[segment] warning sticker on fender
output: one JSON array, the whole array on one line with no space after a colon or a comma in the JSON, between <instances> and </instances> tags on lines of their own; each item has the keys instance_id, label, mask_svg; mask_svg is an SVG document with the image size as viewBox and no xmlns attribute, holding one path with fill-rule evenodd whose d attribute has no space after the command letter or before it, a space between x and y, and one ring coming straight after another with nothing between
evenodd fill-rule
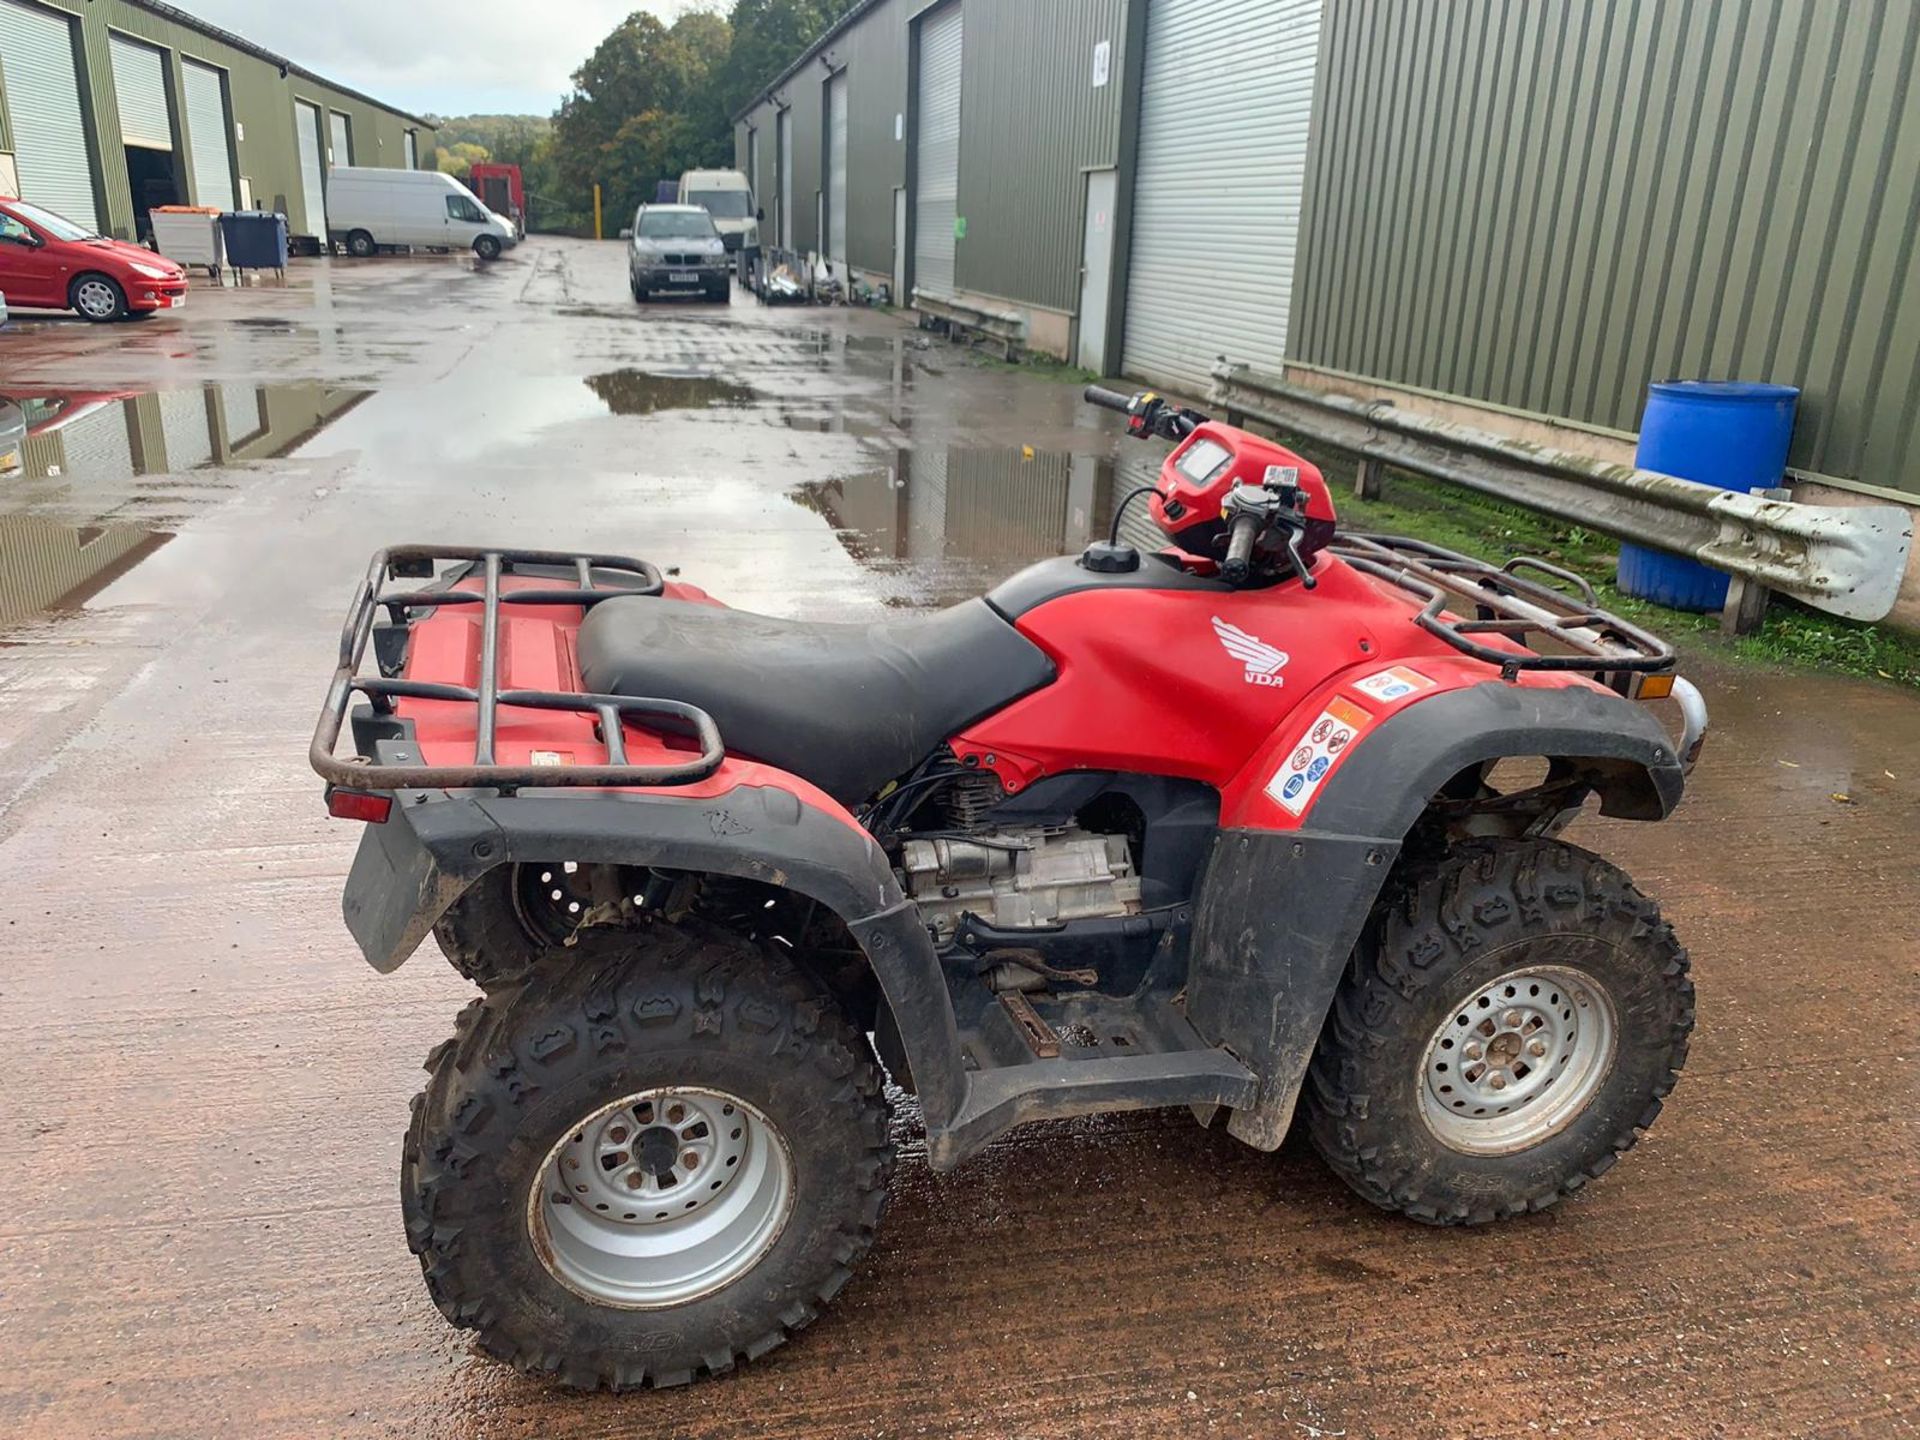
<instances>
[{"instance_id":1,"label":"warning sticker on fender","mask_svg":"<svg viewBox=\"0 0 1920 1440\"><path fill-rule=\"evenodd\" d=\"M1371 721L1371 713L1343 699L1335 698L1329 703L1267 783L1266 794L1295 817L1302 815L1336 759Z\"/></svg>"},{"instance_id":2,"label":"warning sticker on fender","mask_svg":"<svg viewBox=\"0 0 1920 1440\"><path fill-rule=\"evenodd\" d=\"M1390 702L1424 690L1434 688L1435 682L1425 675L1406 666L1394 666L1369 676L1355 683L1355 689L1381 702Z\"/></svg>"}]
</instances>

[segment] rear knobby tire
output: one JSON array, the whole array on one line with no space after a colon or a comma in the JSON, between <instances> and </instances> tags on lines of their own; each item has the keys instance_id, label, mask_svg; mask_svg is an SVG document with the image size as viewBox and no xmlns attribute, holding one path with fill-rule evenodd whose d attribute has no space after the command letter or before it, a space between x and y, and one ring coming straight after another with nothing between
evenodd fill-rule
<instances>
[{"instance_id":1,"label":"rear knobby tire","mask_svg":"<svg viewBox=\"0 0 1920 1440\"><path fill-rule=\"evenodd\" d=\"M636 956L617 932L583 937L571 966L538 968L525 982L470 1004L458 1019L455 1037L433 1052L403 1150L402 1197L407 1234L436 1305L453 1325L476 1330L480 1348L528 1373L581 1389L679 1385L760 1357L813 1320L843 1287L870 1246L885 1203L894 1158L880 1076L867 1046L833 1002L782 956L723 932L692 927ZM734 1097L775 1130L791 1166L783 1220L757 1260L718 1289L658 1308L624 1308L589 1298L550 1269L551 1244L537 1244L530 1206L542 1203L566 1147L597 1114L626 1097L667 1087Z\"/></svg>"},{"instance_id":2,"label":"rear knobby tire","mask_svg":"<svg viewBox=\"0 0 1920 1440\"><path fill-rule=\"evenodd\" d=\"M487 871L456 899L435 925L433 934L443 953L459 974L491 993L520 979L539 961L557 952L566 954L554 936L544 934L524 915L516 893L520 866L505 863Z\"/></svg>"},{"instance_id":3,"label":"rear knobby tire","mask_svg":"<svg viewBox=\"0 0 1920 1440\"><path fill-rule=\"evenodd\" d=\"M1687 956L1655 905L1618 869L1591 853L1555 840L1464 842L1439 862L1407 875L1376 913L1354 955L1310 1067L1302 1105L1310 1136L1330 1167L1371 1203L1435 1225L1479 1224L1549 1207L1608 1170L1656 1118L1684 1063L1695 1010ZM1525 1090L1528 1081L1500 1078L1514 1089L1489 1095L1484 1077L1472 1102L1489 1113L1449 1115L1466 1086L1441 1097L1437 1089L1464 1068L1450 1039L1479 1040L1472 1026L1501 1023L1504 1005L1545 1007L1547 991L1556 997L1547 1020L1568 1016L1562 1051L1577 1051L1580 1023L1605 1031L1608 1049L1579 1086L1580 1055L1557 1078L1567 1083L1529 1096L1541 1108L1505 1119L1495 1102ZM1550 982L1529 1002L1525 982L1510 1002L1506 976L1544 973L1566 977L1594 1009L1585 1016ZM1586 1097L1545 1133L1527 1134L1572 1094ZM1554 1031L1543 1028L1539 1039L1548 1064L1558 1060ZM1494 983L1491 1007L1467 1016ZM1490 1128L1519 1124L1518 1134Z\"/></svg>"}]
</instances>

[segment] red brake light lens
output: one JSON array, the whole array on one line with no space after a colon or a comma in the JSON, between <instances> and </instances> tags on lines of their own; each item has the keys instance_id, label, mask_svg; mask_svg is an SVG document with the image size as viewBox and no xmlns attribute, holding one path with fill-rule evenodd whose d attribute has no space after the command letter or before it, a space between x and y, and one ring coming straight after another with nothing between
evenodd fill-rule
<instances>
[{"instance_id":1,"label":"red brake light lens","mask_svg":"<svg viewBox=\"0 0 1920 1440\"><path fill-rule=\"evenodd\" d=\"M392 795L346 790L329 786L326 797L329 812L332 817L376 824L385 823L390 816L393 800Z\"/></svg>"}]
</instances>

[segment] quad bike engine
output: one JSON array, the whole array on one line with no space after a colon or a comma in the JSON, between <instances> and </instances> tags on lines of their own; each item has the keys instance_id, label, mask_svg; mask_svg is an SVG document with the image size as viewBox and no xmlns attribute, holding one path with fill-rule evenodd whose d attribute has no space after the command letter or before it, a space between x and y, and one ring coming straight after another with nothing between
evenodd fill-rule
<instances>
[{"instance_id":1,"label":"quad bike engine","mask_svg":"<svg viewBox=\"0 0 1920 1440\"><path fill-rule=\"evenodd\" d=\"M910 839L900 850L908 889L940 942L952 940L962 915L969 912L998 929L1045 928L1070 920L1138 913L1142 889L1125 835L1093 834L1075 825L987 832L965 838Z\"/></svg>"}]
</instances>

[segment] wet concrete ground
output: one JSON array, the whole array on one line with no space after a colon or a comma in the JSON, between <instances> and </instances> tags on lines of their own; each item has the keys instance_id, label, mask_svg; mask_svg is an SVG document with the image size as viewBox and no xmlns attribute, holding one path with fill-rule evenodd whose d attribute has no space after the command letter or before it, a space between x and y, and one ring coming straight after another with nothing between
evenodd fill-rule
<instances>
[{"instance_id":1,"label":"wet concrete ground","mask_svg":"<svg viewBox=\"0 0 1920 1440\"><path fill-rule=\"evenodd\" d=\"M429 1305L401 1232L395 1182L407 1101L467 989L429 948L390 978L366 968L340 925L337 898L356 827L326 819L304 754L350 586L376 544L405 538L590 546L651 556L742 606L820 618L938 602L1088 537L1138 464L1064 384L971 363L878 314L629 304L617 246L538 241L491 269L451 259L298 266L288 290L197 291L184 315L110 329L28 320L0 334L0 392L25 401L34 432L0 496L0 1224L0 1435L1308 1436L1905 1435L1920 1427L1920 703L1892 688L1751 670L1701 672L1717 724L1686 806L1665 826L1584 823L1576 833L1661 897L1695 956L1700 1021L1687 1074L1654 1132L1605 1180L1551 1214L1474 1233L1436 1233L1374 1212L1337 1185L1298 1141L1267 1157L1170 1113L1103 1118L1018 1131L954 1175L932 1175L908 1135L894 1204L863 1276L797 1342L733 1378L660 1395L581 1398L548 1390L472 1353Z\"/></svg>"}]
</instances>

